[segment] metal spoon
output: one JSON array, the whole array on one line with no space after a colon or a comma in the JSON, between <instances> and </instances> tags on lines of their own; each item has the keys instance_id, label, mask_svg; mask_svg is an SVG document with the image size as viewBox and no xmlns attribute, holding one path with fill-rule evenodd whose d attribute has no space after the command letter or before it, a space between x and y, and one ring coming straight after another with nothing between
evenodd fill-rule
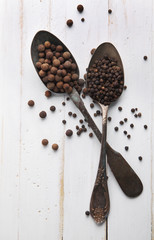
<instances>
[{"instance_id":1,"label":"metal spoon","mask_svg":"<svg viewBox=\"0 0 154 240\"><path fill-rule=\"evenodd\" d=\"M108 217L110 206L109 196L107 184L106 165L106 146L107 124L107 117L108 109L110 104L106 105L105 105L100 102L96 101L98 103L102 110L102 116L103 114L102 123L102 132L101 145L101 149L99 165L96 179L91 198L90 205L90 212L96 223L103 223L106 219ZM117 66L122 70L123 76L124 76L124 72L122 62L119 54L115 47L110 43L102 43L96 50L89 64L88 70L88 74L90 74L90 69L93 68L93 63L95 66L95 62L97 59L97 61L101 60L107 56L108 57L117 61ZM118 95L114 100L114 101L118 99ZM87 88L89 84L87 80ZM124 81L124 77L123 78L123 83Z\"/></svg>"},{"instance_id":2,"label":"metal spoon","mask_svg":"<svg viewBox=\"0 0 154 240\"><path fill-rule=\"evenodd\" d=\"M142 190L143 190L143 186L140 179L131 167L118 151L117 152L111 148L111 147L107 142L106 146L107 154L107 159L110 167L123 192L129 197L136 197L141 194ZM69 51L67 47L55 36L49 32L45 31L41 31L37 32L33 39L31 46L31 57L35 68L38 74L38 70L35 65L39 58L38 57L38 53L37 48L39 44L43 43L47 40L57 45L61 44L63 47L65 51ZM101 142L101 137L102 135L98 128L85 107L85 106L77 91L73 88L72 94L68 94L74 103L81 112L87 121L94 132L99 141ZM79 73L79 70L77 66L77 73ZM72 57L75 63L75 60L72 55Z\"/></svg>"}]
</instances>

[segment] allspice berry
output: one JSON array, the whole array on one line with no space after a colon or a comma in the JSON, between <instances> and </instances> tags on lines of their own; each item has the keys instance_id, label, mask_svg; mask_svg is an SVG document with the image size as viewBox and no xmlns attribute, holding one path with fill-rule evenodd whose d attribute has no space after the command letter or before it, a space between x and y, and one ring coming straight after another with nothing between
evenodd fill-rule
<instances>
[{"instance_id":1,"label":"allspice berry","mask_svg":"<svg viewBox=\"0 0 154 240\"><path fill-rule=\"evenodd\" d=\"M69 128L66 132L66 134L69 138L70 137L73 135L73 131L70 129Z\"/></svg>"},{"instance_id":2,"label":"allspice berry","mask_svg":"<svg viewBox=\"0 0 154 240\"><path fill-rule=\"evenodd\" d=\"M51 93L48 89L46 92L45 90L45 95L47 98L51 97L52 94Z\"/></svg>"},{"instance_id":3,"label":"allspice berry","mask_svg":"<svg viewBox=\"0 0 154 240\"><path fill-rule=\"evenodd\" d=\"M60 81L55 85L60 89L63 87L63 83L64 82Z\"/></svg>"},{"instance_id":4,"label":"allspice berry","mask_svg":"<svg viewBox=\"0 0 154 240\"><path fill-rule=\"evenodd\" d=\"M36 67L39 69L41 69L41 64L42 66L41 62L36 62Z\"/></svg>"},{"instance_id":5,"label":"allspice berry","mask_svg":"<svg viewBox=\"0 0 154 240\"><path fill-rule=\"evenodd\" d=\"M45 50L45 46L43 44L39 44L38 46L38 50L39 52L43 52Z\"/></svg>"},{"instance_id":6,"label":"allspice berry","mask_svg":"<svg viewBox=\"0 0 154 240\"><path fill-rule=\"evenodd\" d=\"M54 143L53 145L52 143L52 148L54 151L58 150L59 147L58 144Z\"/></svg>"},{"instance_id":7,"label":"allspice berry","mask_svg":"<svg viewBox=\"0 0 154 240\"><path fill-rule=\"evenodd\" d=\"M55 106L51 106L50 109L53 113L56 109L56 107Z\"/></svg>"},{"instance_id":8,"label":"allspice berry","mask_svg":"<svg viewBox=\"0 0 154 240\"><path fill-rule=\"evenodd\" d=\"M48 140L47 139L43 139L42 141L42 145L47 146L48 144Z\"/></svg>"},{"instance_id":9,"label":"allspice berry","mask_svg":"<svg viewBox=\"0 0 154 240\"><path fill-rule=\"evenodd\" d=\"M69 59L71 56L70 52L66 51L68 52L64 52L63 55L64 60L65 59Z\"/></svg>"},{"instance_id":10,"label":"allspice berry","mask_svg":"<svg viewBox=\"0 0 154 240\"><path fill-rule=\"evenodd\" d=\"M71 62L69 61L65 61L64 66L66 69L71 68Z\"/></svg>"},{"instance_id":11,"label":"allspice berry","mask_svg":"<svg viewBox=\"0 0 154 240\"><path fill-rule=\"evenodd\" d=\"M47 83L47 88L51 90L53 90L55 86L56 85L52 82L48 82L50 83Z\"/></svg>"},{"instance_id":12,"label":"allspice berry","mask_svg":"<svg viewBox=\"0 0 154 240\"><path fill-rule=\"evenodd\" d=\"M48 81L52 81L50 82L54 81L55 77L53 74L49 74L48 77Z\"/></svg>"},{"instance_id":13,"label":"allspice berry","mask_svg":"<svg viewBox=\"0 0 154 240\"><path fill-rule=\"evenodd\" d=\"M33 100L29 100L28 103L29 106L32 107L33 107L35 103L34 102Z\"/></svg>"},{"instance_id":14,"label":"allspice berry","mask_svg":"<svg viewBox=\"0 0 154 240\"><path fill-rule=\"evenodd\" d=\"M54 54L50 51L49 50L46 54L46 58L48 59L52 59L53 55Z\"/></svg>"},{"instance_id":15,"label":"allspice berry","mask_svg":"<svg viewBox=\"0 0 154 240\"><path fill-rule=\"evenodd\" d=\"M39 71L39 76L41 77L45 77L46 76L46 72L42 70Z\"/></svg>"},{"instance_id":16,"label":"allspice berry","mask_svg":"<svg viewBox=\"0 0 154 240\"><path fill-rule=\"evenodd\" d=\"M58 59L54 59L56 60L53 60L53 66L58 67L60 65L60 61Z\"/></svg>"},{"instance_id":17,"label":"allspice berry","mask_svg":"<svg viewBox=\"0 0 154 240\"><path fill-rule=\"evenodd\" d=\"M82 13L84 9L83 4L82 6L81 4L77 6L77 10L81 13Z\"/></svg>"},{"instance_id":18,"label":"allspice berry","mask_svg":"<svg viewBox=\"0 0 154 240\"><path fill-rule=\"evenodd\" d=\"M74 73L73 75L72 73L72 80L75 80L73 81L78 80L79 77L78 74Z\"/></svg>"},{"instance_id":19,"label":"allspice berry","mask_svg":"<svg viewBox=\"0 0 154 240\"><path fill-rule=\"evenodd\" d=\"M68 26L69 27L71 27L73 25L73 21L70 19L68 19L66 23Z\"/></svg>"},{"instance_id":20,"label":"allspice berry","mask_svg":"<svg viewBox=\"0 0 154 240\"><path fill-rule=\"evenodd\" d=\"M91 51L91 55L93 55L96 49L94 47Z\"/></svg>"},{"instance_id":21,"label":"allspice berry","mask_svg":"<svg viewBox=\"0 0 154 240\"><path fill-rule=\"evenodd\" d=\"M72 79L68 76L65 76L63 79L64 82L70 82L71 80Z\"/></svg>"},{"instance_id":22,"label":"allspice berry","mask_svg":"<svg viewBox=\"0 0 154 240\"><path fill-rule=\"evenodd\" d=\"M43 71L47 71L49 68L49 64L45 63L44 62L41 66L41 68Z\"/></svg>"},{"instance_id":23,"label":"allspice berry","mask_svg":"<svg viewBox=\"0 0 154 240\"><path fill-rule=\"evenodd\" d=\"M39 114L40 117L42 118L46 118L47 115L45 111L41 111Z\"/></svg>"},{"instance_id":24,"label":"allspice berry","mask_svg":"<svg viewBox=\"0 0 154 240\"><path fill-rule=\"evenodd\" d=\"M44 45L46 49L47 48L50 48L51 47L51 43L49 41L45 41Z\"/></svg>"},{"instance_id":25,"label":"allspice berry","mask_svg":"<svg viewBox=\"0 0 154 240\"><path fill-rule=\"evenodd\" d=\"M63 50L63 46L59 45L57 45L56 50L58 52L62 52Z\"/></svg>"},{"instance_id":26,"label":"allspice berry","mask_svg":"<svg viewBox=\"0 0 154 240\"><path fill-rule=\"evenodd\" d=\"M58 69L55 67L51 67L50 72L55 75L56 74Z\"/></svg>"}]
</instances>

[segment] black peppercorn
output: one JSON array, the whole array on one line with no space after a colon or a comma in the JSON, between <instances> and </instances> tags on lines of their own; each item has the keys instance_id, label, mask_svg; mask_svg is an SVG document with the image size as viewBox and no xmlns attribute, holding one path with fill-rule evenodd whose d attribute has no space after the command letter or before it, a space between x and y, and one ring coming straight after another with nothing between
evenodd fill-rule
<instances>
[{"instance_id":1,"label":"black peppercorn","mask_svg":"<svg viewBox=\"0 0 154 240\"><path fill-rule=\"evenodd\" d=\"M142 58L146 61L148 57L146 56L145 56Z\"/></svg>"},{"instance_id":2,"label":"black peppercorn","mask_svg":"<svg viewBox=\"0 0 154 240\"><path fill-rule=\"evenodd\" d=\"M146 125L144 125L144 129L147 129L149 127Z\"/></svg>"},{"instance_id":3,"label":"black peppercorn","mask_svg":"<svg viewBox=\"0 0 154 240\"><path fill-rule=\"evenodd\" d=\"M62 105L65 106L67 104L64 102L62 102Z\"/></svg>"},{"instance_id":4,"label":"black peppercorn","mask_svg":"<svg viewBox=\"0 0 154 240\"><path fill-rule=\"evenodd\" d=\"M116 127L114 129L115 131L119 131L117 130L120 128Z\"/></svg>"},{"instance_id":5,"label":"black peppercorn","mask_svg":"<svg viewBox=\"0 0 154 240\"><path fill-rule=\"evenodd\" d=\"M124 122L127 122L128 119L126 118L124 118Z\"/></svg>"},{"instance_id":6,"label":"black peppercorn","mask_svg":"<svg viewBox=\"0 0 154 240\"><path fill-rule=\"evenodd\" d=\"M125 150L128 151L129 149L129 147L127 146L125 146Z\"/></svg>"},{"instance_id":7,"label":"black peppercorn","mask_svg":"<svg viewBox=\"0 0 154 240\"><path fill-rule=\"evenodd\" d=\"M33 107L35 103L34 102L33 100L29 100L28 103L29 106L32 107Z\"/></svg>"},{"instance_id":8,"label":"black peppercorn","mask_svg":"<svg viewBox=\"0 0 154 240\"><path fill-rule=\"evenodd\" d=\"M76 112L75 114L74 112L72 116L74 117L72 118L74 118L78 117L77 116Z\"/></svg>"},{"instance_id":9,"label":"black peppercorn","mask_svg":"<svg viewBox=\"0 0 154 240\"><path fill-rule=\"evenodd\" d=\"M81 18L81 21L84 22L85 20L85 18Z\"/></svg>"},{"instance_id":10,"label":"black peppercorn","mask_svg":"<svg viewBox=\"0 0 154 240\"><path fill-rule=\"evenodd\" d=\"M130 127L133 128L134 128L134 124L130 124Z\"/></svg>"},{"instance_id":11,"label":"black peppercorn","mask_svg":"<svg viewBox=\"0 0 154 240\"><path fill-rule=\"evenodd\" d=\"M125 133L123 134L127 135L127 131L126 130L122 132Z\"/></svg>"},{"instance_id":12,"label":"black peppercorn","mask_svg":"<svg viewBox=\"0 0 154 240\"><path fill-rule=\"evenodd\" d=\"M55 106L51 106L50 109L53 113L56 109L56 107Z\"/></svg>"},{"instance_id":13,"label":"black peppercorn","mask_svg":"<svg viewBox=\"0 0 154 240\"><path fill-rule=\"evenodd\" d=\"M68 19L66 23L70 28L73 24L73 20L69 19L69 21Z\"/></svg>"},{"instance_id":14,"label":"black peppercorn","mask_svg":"<svg viewBox=\"0 0 154 240\"><path fill-rule=\"evenodd\" d=\"M90 106L92 108L94 108L94 103L91 103Z\"/></svg>"},{"instance_id":15,"label":"black peppercorn","mask_svg":"<svg viewBox=\"0 0 154 240\"><path fill-rule=\"evenodd\" d=\"M81 4L77 6L77 10L81 13L82 13L84 9L83 4L82 6Z\"/></svg>"},{"instance_id":16,"label":"black peppercorn","mask_svg":"<svg viewBox=\"0 0 154 240\"><path fill-rule=\"evenodd\" d=\"M138 158L141 162L142 160L142 156L139 156Z\"/></svg>"},{"instance_id":17,"label":"black peppercorn","mask_svg":"<svg viewBox=\"0 0 154 240\"><path fill-rule=\"evenodd\" d=\"M111 14L112 12L111 8L110 10L109 8L108 13Z\"/></svg>"},{"instance_id":18,"label":"black peppercorn","mask_svg":"<svg viewBox=\"0 0 154 240\"><path fill-rule=\"evenodd\" d=\"M79 130L79 126L77 124L76 129Z\"/></svg>"},{"instance_id":19,"label":"black peppercorn","mask_svg":"<svg viewBox=\"0 0 154 240\"><path fill-rule=\"evenodd\" d=\"M123 88L125 91L127 88L126 84Z\"/></svg>"},{"instance_id":20,"label":"black peppercorn","mask_svg":"<svg viewBox=\"0 0 154 240\"><path fill-rule=\"evenodd\" d=\"M48 146L48 140L47 139L43 139L42 141L42 145L46 146L47 144Z\"/></svg>"},{"instance_id":21,"label":"black peppercorn","mask_svg":"<svg viewBox=\"0 0 154 240\"><path fill-rule=\"evenodd\" d=\"M41 118L45 118L47 115L45 111L41 111L39 114L39 115Z\"/></svg>"},{"instance_id":22,"label":"black peppercorn","mask_svg":"<svg viewBox=\"0 0 154 240\"><path fill-rule=\"evenodd\" d=\"M143 115L140 113L138 113L138 117L141 117Z\"/></svg>"},{"instance_id":23,"label":"black peppercorn","mask_svg":"<svg viewBox=\"0 0 154 240\"><path fill-rule=\"evenodd\" d=\"M62 120L62 122L65 126L66 123L66 120Z\"/></svg>"},{"instance_id":24,"label":"black peppercorn","mask_svg":"<svg viewBox=\"0 0 154 240\"><path fill-rule=\"evenodd\" d=\"M86 210L85 215L89 216L91 214L89 213L91 212L87 211Z\"/></svg>"},{"instance_id":25,"label":"black peppercorn","mask_svg":"<svg viewBox=\"0 0 154 240\"><path fill-rule=\"evenodd\" d=\"M122 111L122 107L118 107L118 110L121 111Z\"/></svg>"},{"instance_id":26,"label":"black peppercorn","mask_svg":"<svg viewBox=\"0 0 154 240\"><path fill-rule=\"evenodd\" d=\"M125 123L122 121L119 122L121 126L122 125Z\"/></svg>"},{"instance_id":27,"label":"black peppercorn","mask_svg":"<svg viewBox=\"0 0 154 240\"><path fill-rule=\"evenodd\" d=\"M134 114L134 117L137 118L139 116L136 114Z\"/></svg>"},{"instance_id":28,"label":"black peppercorn","mask_svg":"<svg viewBox=\"0 0 154 240\"><path fill-rule=\"evenodd\" d=\"M130 139L131 137L131 135L127 135L127 138Z\"/></svg>"},{"instance_id":29,"label":"black peppercorn","mask_svg":"<svg viewBox=\"0 0 154 240\"><path fill-rule=\"evenodd\" d=\"M135 111L134 107L133 109L132 107L131 112L134 113Z\"/></svg>"},{"instance_id":30,"label":"black peppercorn","mask_svg":"<svg viewBox=\"0 0 154 240\"><path fill-rule=\"evenodd\" d=\"M73 135L73 131L70 129L69 128L66 132L66 134L69 138L70 137Z\"/></svg>"},{"instance_id":31,"label":"black peppercorn","mask_svg":"<svg viewBox=\"0 0 154 240\"><path fill-rule=\"evenodd\" d=\"M71 99L68 97L65 99L68 101Z\"/></svg>"},{"instance_id":32,"label":"black peppercorn","mask_svg":"<svg viewBox=\"0 0 154 240\"><path fill-rule=\"evenodd\" d=\"M109 123L112 119L111 117L108 117L108 118Z\"/></svg>"},{"instance_id":33,"label":"black peppercorn","mask_svg":"<svg viewBox=\"0 0 154 240\"><path fill-rule=\"evenodd\" d=\"M82 125L83 121L81 118L79 121Z\"/></svg>"},{"instance_id":34,"label":"black peppercorn","mask_svg":"<svg viewBox=\"0 0 154 240\"><path fill-rule=\"evenodd\" d=\"M72 116L72 112L68 112L68 115L71 116Z\"/></svg>"}]
</instances>

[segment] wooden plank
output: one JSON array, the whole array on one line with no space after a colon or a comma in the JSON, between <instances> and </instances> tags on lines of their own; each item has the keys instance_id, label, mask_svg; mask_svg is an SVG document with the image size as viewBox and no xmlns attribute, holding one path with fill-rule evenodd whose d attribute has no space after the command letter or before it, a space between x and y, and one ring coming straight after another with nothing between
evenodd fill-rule
<instances>
[{"instance_id":1,"label":"wooden plank","mask_svg":"<svg viewBox=\"0 0 154 240\"><path fill-rule=\"evenodd\" d=\"M134 239L151 239L151 113L152 107L151 103L152 99L152 93L151 89L152 83L151 66L151 26L152 20L151 15L152 1L148 1L146 5L144 1L140 1L140 3L127 1L109 1L109 6L112 10L112 13L109 17L109 41L113 42L119 51L121 55L124 64L126 84L128 88L123 95L110 111L114 121L108 126L108 138L115 148L120 151L140 177L144 186L144 190L141 196L135 199L130 199L123 195L117 186L116 182L112 180L112 175L110 172L110 178L109 182L111 201L111 212L109 218L109 240ZM128 123L121 127L119 132L115 135L112 130L117 123L125 117L128 117ZM135 119L130 110L133 107L137 107L140 113L142 111L142 118ZM123 135L123 130L127 130L131 135L131 139L129 140ZM123 107L123 111L119 114L117 109L118 105ZM129 145L129 153L125 152L124 146ZM148 125L148 131L145 131L143 127L144 123ZM143 59L144 54L148 56L148 60L146 63ZM133 130L128 125L133 122L135 126ZM143 158L142 163L137 159L140 154Z\"/></svg>"}]
</instances>

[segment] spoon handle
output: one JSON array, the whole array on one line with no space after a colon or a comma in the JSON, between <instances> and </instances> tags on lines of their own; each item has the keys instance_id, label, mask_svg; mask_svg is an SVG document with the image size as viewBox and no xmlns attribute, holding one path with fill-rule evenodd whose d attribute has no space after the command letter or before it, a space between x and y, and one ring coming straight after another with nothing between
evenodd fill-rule
<instances>
[{"instance_id":1,"label":"spoon handle","mask_svg":"<svg viewBox=\"0 0 154 240\"><path fill-rule=\"evenodd\" d=\"M91 198L90 205L90 211L91 215L96 223L99 224L103 223L106 219L108 215L110 206L109 196L107 183L106 166L106 145L107 125L107 118L108 106L105 106L100 104L102 108L103 116L102 130L101 149L99 164L97 175L96 179Z\"/></svg>"},{"instance_id":2,"label":"spoon handle","mask_svg":"<svg viewBox=\"0 0 154 240\"><path fill-rule=\"evenodd\" d=\"M110 167L113 173L123 192L129 197L136 197L140 195L143 190L143 186L141 181L140 179L135 172L123 157L120 153L112 149L112 148L106 141L106 146L107 160ZM101 142L101 137L102 135L92 118L86 108L83 102L78 93L74 88L72 92L70 95L70 97L76 106L81 112L89 124L99 141Z\"/></svg>"}]
</instances>

